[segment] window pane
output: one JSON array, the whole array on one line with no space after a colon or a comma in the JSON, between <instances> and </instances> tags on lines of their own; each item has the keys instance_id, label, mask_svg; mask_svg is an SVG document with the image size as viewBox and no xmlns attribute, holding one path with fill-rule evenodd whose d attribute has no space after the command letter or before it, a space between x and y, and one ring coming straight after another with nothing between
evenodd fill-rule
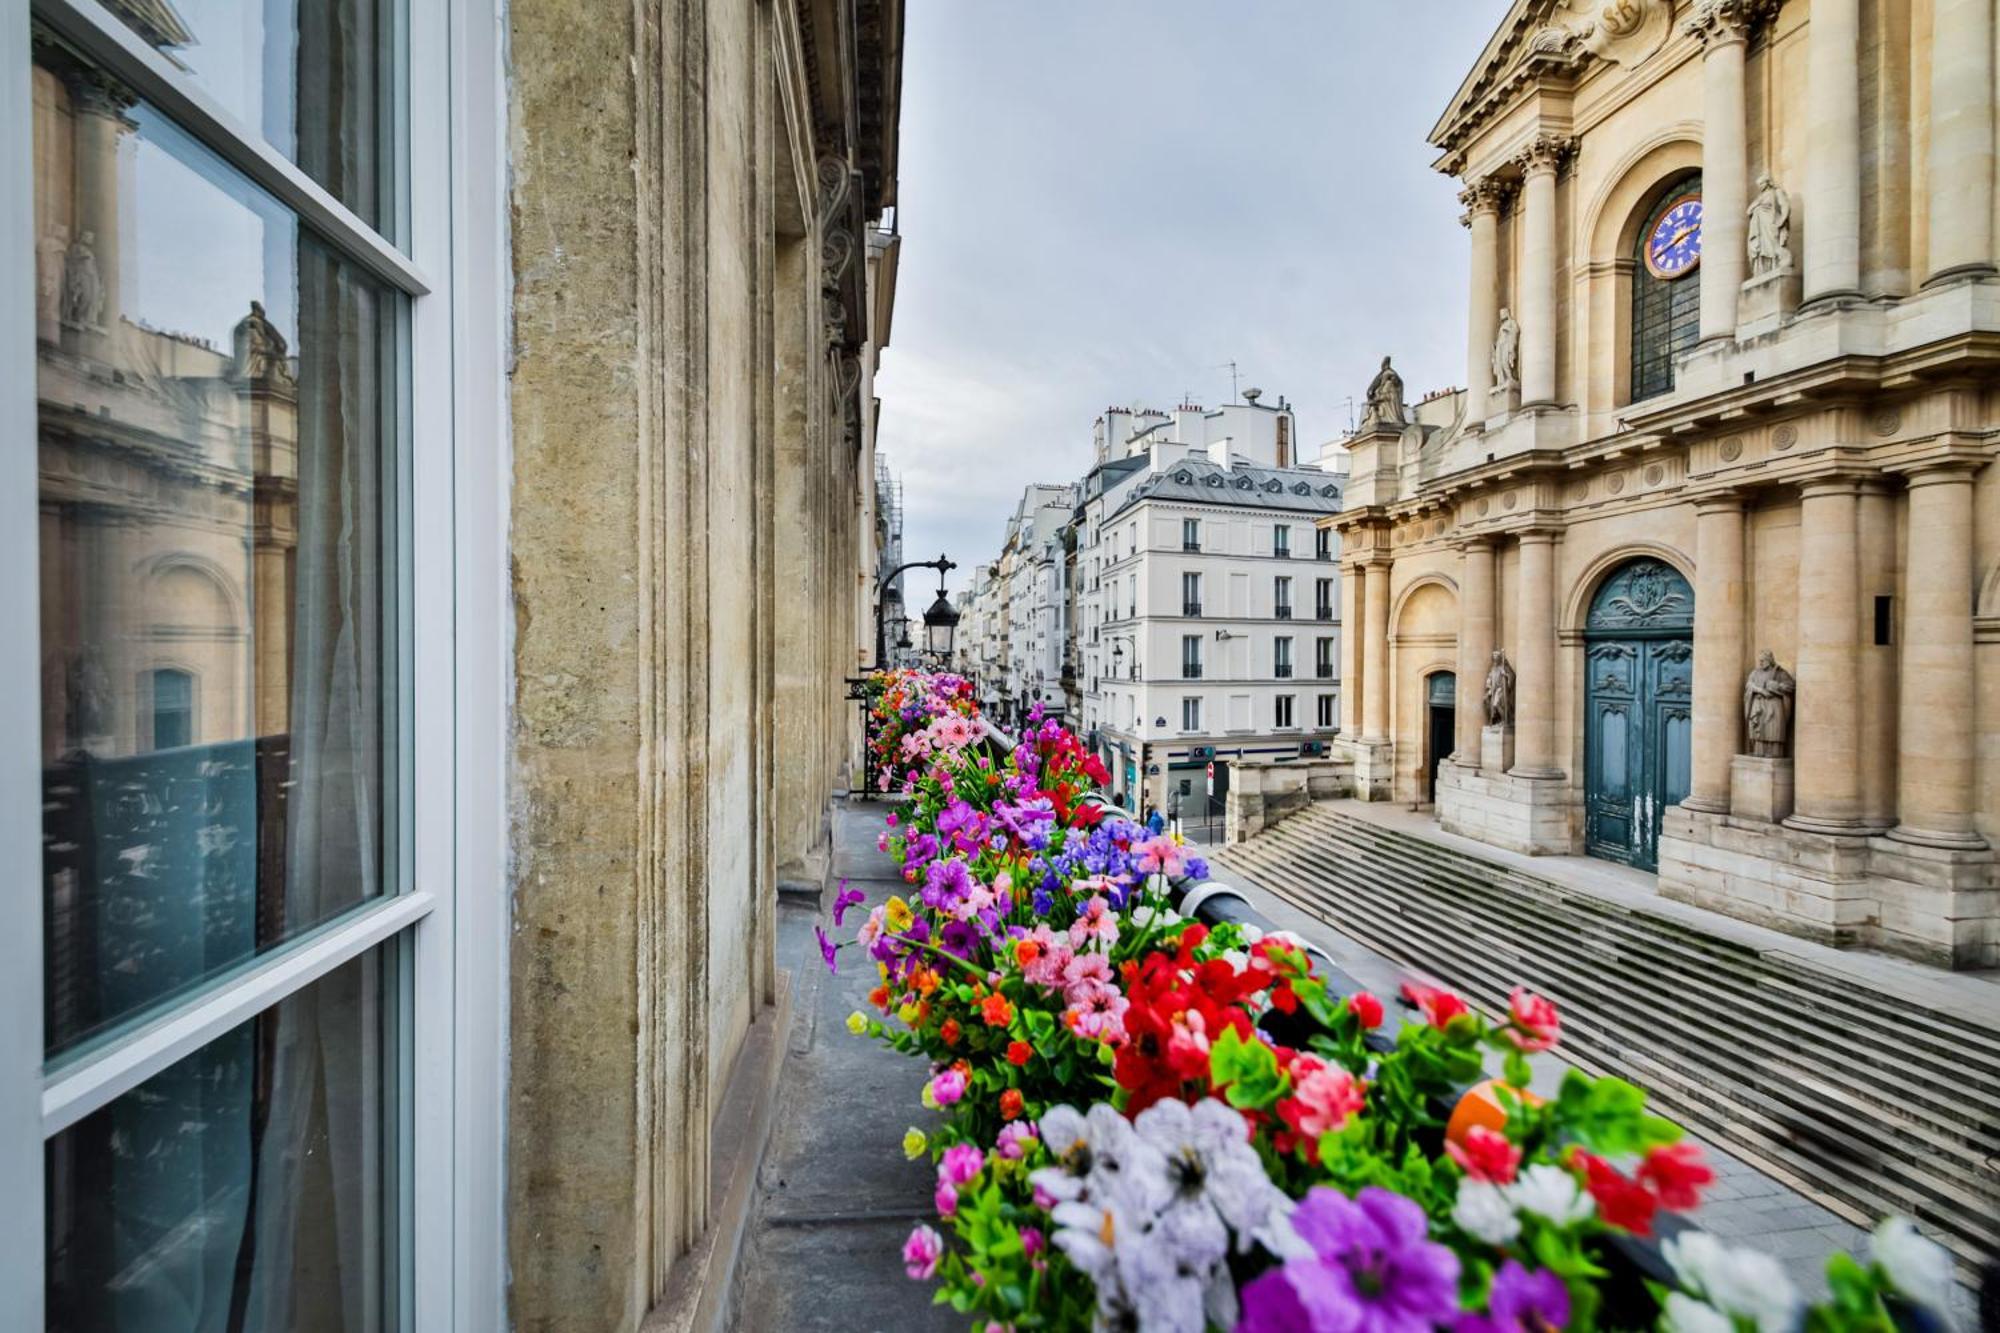
<instances>
[{"instance_id":1,"label":"window pane","mask_svg":"<svg viewBox=\"0 0 2000 1333\"><path fill-rule=\"evenodd\" d=\"M393 887L388 867L392 604L390 598L402 300L375 287L150 108L43 46L34 72L37 217L42 238L38 357L47 1048L57 1053Z\"/></svg>"},{"instance_id":2,"label":"window pane","mask_svg":"<svg viewBox=\"0 0 2000 1333\"><path fill-rule=\"evenodd\" d=\"M365 954L148 1080L47 1142L46 1266L48 1329L71 1333L229 1333L235 1330L314 1330L319 1333L371 1333L398 1327L398 1067L394 953Z\"/></svg>"},{"instance_id":3,"label":"window pane","mask_svg":"<svg viewBox=\"0 0 2000 1333\"><path fill-rule=\"evenodd\" d=\"M395 240L403 234L400 200L406 195L393 175L407 156L399 92L404 85L400 33L402 6L393 0L107 0L108 10L176 65L251 133L260 135L367 223Z\"/></svg>"}]
</instances>

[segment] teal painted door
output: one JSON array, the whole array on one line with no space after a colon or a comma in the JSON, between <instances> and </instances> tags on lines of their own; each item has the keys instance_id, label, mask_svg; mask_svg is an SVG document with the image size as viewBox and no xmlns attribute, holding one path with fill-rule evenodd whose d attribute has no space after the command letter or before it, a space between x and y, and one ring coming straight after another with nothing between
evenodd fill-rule
<instances>
[{"instance_id":1,"label":"teal painted door","mask_svg":"<svg viewBox=\"0 0 2000 1333\"><path fill-rule=\"evenodd\" d=\"M1645 558L1622 567L1606 580L1593 601L1586 632L1585 799L1586 846L1590 854L1649 870L1657 868L1658 841L1665 809L1686 797L1690 783L1693 596L1682 576L1662 562Z\"/></svg>"}]
</instances>

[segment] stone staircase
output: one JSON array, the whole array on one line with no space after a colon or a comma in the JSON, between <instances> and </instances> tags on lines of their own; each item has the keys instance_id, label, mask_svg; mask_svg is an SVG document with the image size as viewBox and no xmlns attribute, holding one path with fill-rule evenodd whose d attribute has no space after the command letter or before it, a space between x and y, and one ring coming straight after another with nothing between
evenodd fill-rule
<instances>
[{"instance_id":1,"label":"stone staircase","mask_svg":"<svg viewBox=\"0 0 2000 1333\"><path fill-rule=\"evenodd\" d=\"M1394 961L1452 986L1489 1011L1504 1010L1509 989L1518 982L1547 995L1562 1007L1566 1056L1591 1072L1617 1074L1646 1088L1661 1112L1863 1226L1893 1211L1912 1216L1968 1266L2000 1258L2000 1025L1986 1027L1917 1007L1859 981L1703 931L1672 917L1621 904L1318 804L1213 859Z\"/></svg>"}]
</instances>

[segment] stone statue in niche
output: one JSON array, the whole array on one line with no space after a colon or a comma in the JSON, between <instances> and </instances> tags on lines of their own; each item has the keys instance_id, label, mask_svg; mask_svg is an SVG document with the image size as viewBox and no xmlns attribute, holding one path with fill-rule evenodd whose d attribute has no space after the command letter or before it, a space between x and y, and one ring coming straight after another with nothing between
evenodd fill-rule
<instances>
[{"instance_id":1,"label":"stone statue in niche","mask_svg":"<svg viewBox=\"0 0 2000 1333\"><path fill-rule=\"evenodd\" d=\"M1484 689L1484 704L1487 724L1494 726L1512 725L1515 715L1515 673L1502 651L1496 650L1491 653L1491 665L1486 677Z\"/></svg>"},{"instance_id":2,"label":"stone statue in niche","mask_svg":"<svg viewBox=\"0 0 2000 1333\"><path fill-rule=\"evenodd\" d=\"M1790 248L1791 225L1791 205L1785 192L1776 185L1769 173L1760 173L1755 195L1748 211L1748 256L1752 278L1772 273L1789 271L1794 264Z\"/></svg>"},{"instance_id":3,"label":"stone statue in niche","mask_svg":"<svg viewBox=\"0 0 2000 1333\"><path fill-rule=\"evenodd\" d=\"M95 331L100 329L104 302L104 290L94 251L95 233L86 229L70 247L65 258L63 284L62 323L68 327Z\"/></svg>"},{"instance_id":4,"label":"stone statue in niche","mask_svg":"<svg viewBox=\"0 0 2000 1333\"><path fill-rule=\"evenodd\" d=\"M37 317L52 326L60 322L67 253L69 248L69 230L64 224L56 224L51 232L42 237L37 246Z\"/></svg>"},{"instance_id":5,"label":"stone statue in niche","mask_svg":"<svg viewBox=\"0 0 2000 1333\"><path fill-rule=\"evenodd\" d=\"M234 328L235 373L241 378L253 381L269 379L289 381L288 343L282 334L268 319L260 301L252 300L249 313Z\"/></svg>"},{"instance_id":6,"label":"stone statue in niche","mask_svg":"<svg viewBox=\"0 0 2000 1333\"><path fill-rule=\"evenodd\" d=\"M1788 755L1790 725L1796 686L1792 675L1776 664L1773 654L1767 649L1759 654L1756 668L1747 677L1744 689L1744 721L1751 754L1759 757L1782 758Z\"/></svg>"},{"instance_id":7,"label":"stone statue in niche","mask_svg":"<svg viewBox=\"0 0 2000 1333\"><path fill-rule=\"evenodd\" d=\"M1500 312L1499 324L1491 359L1494 389L1504 392L1514 390L1518 384L1518 356L1521 330L1510 309L1503 307Z\"/></svg>"},{"instance_id":8,"label":"stone statue in niche","mask_svg":"<svg viewBox=\"0 0 2000 1333\"><path fill-rule=\"evenodd\" d=\"M1393 369L1390 357L1384 356L1380 370L1366 389L1366 407L1362 425L1385 423L1400 426L1406 424L1403 381L1399 373Z\"/></svg>"}]
</instances>

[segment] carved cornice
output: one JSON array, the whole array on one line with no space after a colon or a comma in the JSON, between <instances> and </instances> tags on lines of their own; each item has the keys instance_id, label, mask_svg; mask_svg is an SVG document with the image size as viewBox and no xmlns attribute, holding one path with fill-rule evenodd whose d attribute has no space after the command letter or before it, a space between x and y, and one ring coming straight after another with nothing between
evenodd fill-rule
<instances>
[{"instance_id":1,"label":"carved cornice","mask_svg":"<svg viewBox=\"0 0 2000 1333\"><path fill-rule=\"evenodd\" d=\"M1682 32L1709 47L1748 40L1758 26L1777 10L1777 0L1698 0L1681 24Z\"/></svg>"},{"instance_id":2,"label":"carved cornice","mask_svg":"<svg viewBox=\"0 0 2000 1333\"><path fill-rule=\"evenodd\" d=\"M1537 135L1518 151L1513 159L1526 177L1544 171L1551 173L1557 172L1575 151L1577 140L1572 136L1543 133Z\"/></svg>"}]
</instances>

